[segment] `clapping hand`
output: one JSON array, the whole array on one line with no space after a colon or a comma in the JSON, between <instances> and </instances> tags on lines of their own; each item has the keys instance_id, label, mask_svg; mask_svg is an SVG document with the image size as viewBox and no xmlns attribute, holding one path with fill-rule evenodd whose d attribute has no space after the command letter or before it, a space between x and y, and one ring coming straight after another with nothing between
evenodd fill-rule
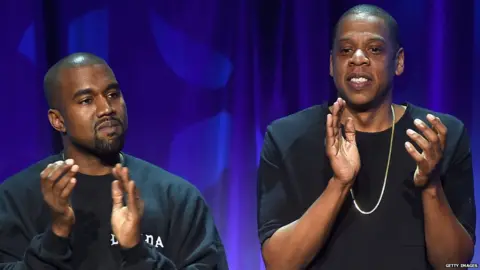
<instances>
[{"instance_id":1,"label":"clapping hand","mask_svg":"<svg viewBox=\"0 0 480 270\"><path fill-rule=\"evenodd\" d=\"M58 161L49 165L41 172L40 177L41 181L40 185L44 200L51 210L52 216L52 230L57 236L67 238L71 231L72 227L75 222L75 218L74 211L70 203L70 197L76 184L76 180L74 177L79 169L78 165L75 165L73 160L69 159L65 161Z\"/></svg>"},{"instance_id":2,"label":"clapping hand","mask_svg":"<svg viewBox=\"0 0 480 270\"><path fill-rule=\"evenodd\" d=\"M140 222L143 215L144 208L144 204L140 197L139 191L136 187L135 182L129 178L128 169L118 164L113 169L113 174L117 180L112 182L112 194L113 206L111 220L112 230L116 237L121 247L127 249L135 246L141 241ZM126 205L124 205L124 197L126 193Z\"/></svg>"},{"instance_id":3,"label":"clapping hand","mask_svg":"<svg viewBox=\"0 0 480 270\"><path fill-rule=\"evenodd\" d=\"M410 129L407 130L407 134L411 139L414 142L421 148L422 152L420 153L410 142L406 142L405 145L407 151L417 164L417 167L414 176L414 182L417 187L423 187L431 183L430 179L437 179L439 172L439 164L443 157L447 133L447 128L438 117L428 114L427 119L432 126L432 128L428 127L424 122L419 119L414 120L415 126L422 132L423 136Z\"/></svg>"},{"instance_id":4,"label":"clapping hand","mask_svg":"<svg viewBox=\"0 0 480 270\"><path fill-rule=\"evenodd\" d=\"M326 153L329 159L334 175L334 179L347 186L351 186L360 169L360 157L356 142L354 122L352 118L347 118L345 125L345 136L342 135L341 117L346 104L343 99L340 98L333 104L331 114L327 114L326 133Z\"/></svg>"}]
</instances>

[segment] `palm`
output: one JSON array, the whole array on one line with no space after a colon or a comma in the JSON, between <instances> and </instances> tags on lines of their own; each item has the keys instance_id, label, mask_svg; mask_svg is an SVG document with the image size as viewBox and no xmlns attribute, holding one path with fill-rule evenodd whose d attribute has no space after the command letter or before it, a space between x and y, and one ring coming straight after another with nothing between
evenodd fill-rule
<instances>
[{"instance_id":1,"label":"palm","mask_svg":"<svg viewBox=\"0 0 480 270\"><path fill-rule=\"evenodd\" d=\"M431 159L427 156L425 152L422 152L421 157L421 159L425 161L418 164L417 165L414 175L414 182L416 186L422 187L426 185L429 179L429 175L431 174L439 160L435 160L434 164L430 164L432 163L428 161Z\"/></svg>"},{"instance_id":2,"label":"palm","mask_svg":"<svg viewBox=\"0 0 480 270\"><path fill-rule=\"evenodd\" d=\"M70 219L74 222L72 223L75 223L75 216L73 208L72 209L71 205L69 205L66 210L65 216L69 218L72 218Z\"/></svg>"},{"instance_id":3,"label":"palm","mask_svg":"<svg viewBox=\"0 0 480 270\"><path fill-rule=\"evenodd\" d=\"M120 245L124 248L131 248L138 244L140 240L140 221L143 215L144 204L140 197L139 191L137 189L134 181L130 180L128 176L128 169L123 167L119 163L112 171L115 177L121 180L116 180L112 182L112 195L113 205L111 219L112 230L116 237ZM124 195L124 191L126 191L126 198ZM126 206L124 203L124 199L126 199Z\"/></svg>"},{"instance_id":4,"label":"palm","mask_svg":"<svg viewBox=\"0 0 480 270\"><path fill-rule=\"evenodd\" d=\"M53 194L50 196L44 196L44 199L50 208L56 213L58 213L67 216L74 216L74 212L73 209L70 204L66 200L54 197Z\"/></svg>"},{"instance_id":5,"label":"palm","mask_svg":"<svg viewBox=\"0 0 480 270\"><path fill-rule=\"evenodd\" d=\"M339 137L338 141L332 146L330 158L330 163L333 171L338 179L345 179L345 180L354 178L360 167L360 156L356 144L349 142L342 137Z\"/></svg>"},{"instance_id":6,"label":"palm","mask_svg":"<svg viewBox=\"0 0 480 270\"><path fill-rule=\"evenodd\" d=\"M131 212L129 211L127 206L125 206L119 209L115 209L112 213L111 219L112 229L115 235L119 238L129 233L136 226L135 221Z\"/></svg>"},{"instance_id":7,"label":"palm","mask_svg":"<svg viewBox=\"0 0 480 270\"><path fill-rule=\"evenodd\" d=\"M62 207L56 207L52 205L49 204L53 212L53 219L58 219L58 221L68 221L68 223L73 224L75 223L75 214L73 208L69 205Z\"/></svg>"},{"instance_id":8,"label":"palm","mask_svg":"<svg viewBox=\"0 0 480 270\"><path fill-rule=\"evenodd\" d=\"M334 104L332 108L332 114L327 115L326 132L326 152L329 159L331 167L333 171L335 179L336 179L345 183L351 183L354 179L360 168L360 157L356 143L355 132L355 127L351 118L347 119L345 126L345 135L342 134L341 117L343 110L345 107L345 101L339 99Z\"/></svg>"},{"instance_id":9,"label":"palm","mask_svg":"<svg viewBox=\"0 0 480 270\"><path fill-rule=\"evenodd\" d=\"M414 121L415 126L418 128L422 135L413 130L407 130L407 134L412 141L416 143L419 148L421 148L421 154L411 142L406 142L405 145L407 151L417 164L414 176L414 182L417 187L424 187L433 183L439 183L441 170L440 170L445 148L448 130L447 128L438 117L428 114L426 119L430 122L431 127L424 122L418 119Z\"/></svg>"},{"instance_id":10,"label":"palm","mask_svg":"<svg viewBox=\"0 0 480 270\"><path fill-rule=\"evenodd\" d=\"M60 216L64 218L72 221L72 223L75 223L75 216L73 208L67 200L61 199L53 196L53 194L48 194L50 195L44 196L44 199L52 211L55 216Z\"/></svg>"}]
</instances>

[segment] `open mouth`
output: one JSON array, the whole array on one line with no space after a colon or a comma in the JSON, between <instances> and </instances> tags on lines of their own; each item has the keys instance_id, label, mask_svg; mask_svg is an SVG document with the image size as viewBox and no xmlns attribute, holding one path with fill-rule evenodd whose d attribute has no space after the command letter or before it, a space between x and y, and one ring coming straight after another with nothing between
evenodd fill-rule
<instances>
[{"instance_id":1,"label":"open mouth","mask_svg":"<svg viewBox=\"0 0 480 270\"><path fill-rule=\"evenodd\" d=\"M367 75L352 75L348 77L347 81L350 86L355 89L360 90L367 87L367 86L371 85L372 81L371 77Z\"/></svg>"}]
</instances>

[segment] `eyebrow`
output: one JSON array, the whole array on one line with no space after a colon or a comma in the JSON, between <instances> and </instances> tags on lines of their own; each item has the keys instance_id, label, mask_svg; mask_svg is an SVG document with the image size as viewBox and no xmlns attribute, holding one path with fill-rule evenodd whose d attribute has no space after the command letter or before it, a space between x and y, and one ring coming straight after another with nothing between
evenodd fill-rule
<instances>
[{"instance_id":1,"label":"eyebrow","mask_svg":"<svg viewBox=\"0 0 480 270\"><path fill-rule=\"evenodd\" d=\"M81 96L86 95L93 94L93 92L94 92L92 88L87 88L83 89L77 90L73 96L73 98L74 100ZM119 84L117 83L112 83L108 85L103 92L113 89L117 89L119 88Z\"/></svg>"},{"instance_id":2,"label":"eyebrow","mask_svg":"<svg viewBox=\"0 0 480 270\"><path fill-rule=\"evenodd\" d=\"M380 36L377 36L369 38L368 39L369 42L374 41L380 41L385 43L386 42L384 38ZM338 42L342 42L351 41L351 40L350 36L345 36L347 37L343 37L338 40Z\"/></svg>"}]
</instances>

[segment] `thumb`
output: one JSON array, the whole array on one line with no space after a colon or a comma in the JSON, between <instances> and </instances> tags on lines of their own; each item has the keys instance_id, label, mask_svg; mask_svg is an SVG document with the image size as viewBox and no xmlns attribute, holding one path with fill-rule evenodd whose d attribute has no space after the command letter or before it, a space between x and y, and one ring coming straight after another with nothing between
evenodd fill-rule
<instances>
[{"instance_id":1,"label":"thumb","mask_svg":"<svg viewBox=\"0 0 480 270\"><path fill-rule=\"evenodd\" d=\"M355 129L353 121L353 119L349 117L346 122L345 127L345 136L347 141L353 144L356 144L356 138Z\"/></svg>"},{"instance_id":2,"label":"thumb","mask_svg":"<svg viewBox=\"0 0 480 270\"><path fill-rule=\"evenodd\" d=\"M112 182L112 194L113 206L113 210L117 210L123 207L123 191L121 187L120 186L120 182L117 180L116 180Z\"/></svg>"}]
</instances>

